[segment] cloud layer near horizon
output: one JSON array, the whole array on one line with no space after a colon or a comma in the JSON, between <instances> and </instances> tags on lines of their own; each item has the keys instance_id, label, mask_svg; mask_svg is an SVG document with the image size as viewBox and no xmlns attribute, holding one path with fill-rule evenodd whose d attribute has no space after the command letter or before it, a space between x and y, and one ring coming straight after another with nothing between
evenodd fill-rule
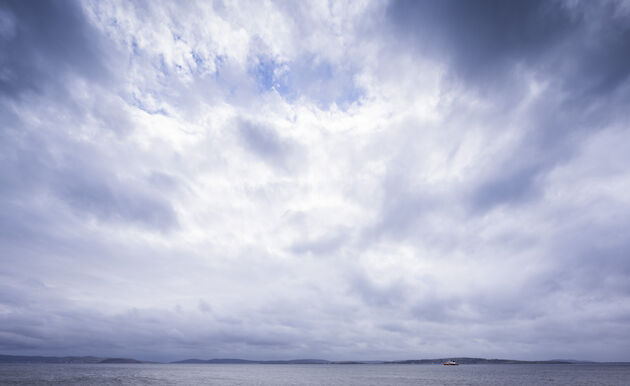
<instances>
[{"instance_id":1,"label":"cloud layer near horizon","mask_svg":"<svg viewBox=\"0 0 630 386\"><path fill-rule=\"evenodd\" d=\"M267 2L38 2L2 1L0 11L0 353L137 356L142 359L165 360L198 357L392 359L459 355L540 359L572 357L597 360L628 360L630 309L630 172L628 113L630 98L630 8L625 1L511 1Z\"/></svg>"}]
</instances>

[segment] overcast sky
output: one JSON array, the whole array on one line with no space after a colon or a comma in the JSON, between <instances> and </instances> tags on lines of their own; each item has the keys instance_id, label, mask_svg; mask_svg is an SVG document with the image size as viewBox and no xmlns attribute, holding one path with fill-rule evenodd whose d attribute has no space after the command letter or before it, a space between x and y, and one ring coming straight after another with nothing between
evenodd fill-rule
<instances>
[{"instance_id":1,"label":"overcast sky","mask_svg":"<svg viewBox=\"0 0 630 386\"><path fill-rule=\"evenodd\" d=\"M22 355L103 355L155 360L226 357L254 358L394 359L469 356L527 359L569 358L630 361L630 3L626 1L261 1L1 1L0 11L0 353Z\"/></svg>"}]
</instances>

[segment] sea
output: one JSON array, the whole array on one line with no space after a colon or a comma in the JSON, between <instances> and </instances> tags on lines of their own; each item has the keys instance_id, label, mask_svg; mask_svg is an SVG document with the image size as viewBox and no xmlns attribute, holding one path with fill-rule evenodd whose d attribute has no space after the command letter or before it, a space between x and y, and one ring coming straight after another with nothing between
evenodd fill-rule
<instances>
[{"instance_id":1,"label":"sea","mask_svg":"<svg viewBox=\"0 0 630 386\"><path fill-rule=\"evenodd\" d=\"M630 385L630 365L577 364L573 365L528 364L508 365L504 364L444 366L440 365L349 364L319 365L225 364L15 364L0 364L0 385L183 385L292 386L341 385L356 386L435 385L573 385Z\"/></svg>"}]
</instances>

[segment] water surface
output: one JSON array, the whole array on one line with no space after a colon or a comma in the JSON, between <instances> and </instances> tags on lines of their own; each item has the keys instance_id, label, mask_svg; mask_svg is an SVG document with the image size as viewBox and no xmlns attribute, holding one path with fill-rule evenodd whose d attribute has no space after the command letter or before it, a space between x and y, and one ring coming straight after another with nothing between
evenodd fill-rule
<instances>
[{"instance_id":1,"label":"water surface","mask_svg":"<svg viewBox=\"0 0 630 386\"><path fill-rule=\"evenodd\" d=\"M624 385L630 385L630 366L596 365L468 365L452 366L430 365L306 365L204 364L200 365L182 364L0 364L0 384L6 385L216 385L255 386L304 386L327 385L331 386L440 385Z\"/></svg>"}]
</instances>

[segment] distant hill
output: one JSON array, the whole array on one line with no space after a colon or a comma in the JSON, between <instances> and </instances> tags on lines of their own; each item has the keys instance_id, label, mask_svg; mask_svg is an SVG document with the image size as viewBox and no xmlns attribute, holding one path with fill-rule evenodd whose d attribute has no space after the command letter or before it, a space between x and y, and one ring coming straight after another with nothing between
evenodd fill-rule
<instances>
[{"instance_id":1,"label":"distant hill","mask_svg":"<svg viewBox=\"0 0 630 386\"><path fill-rule=\"evenodd\" d=\"M258 363L255 361L239 359L222 358L220 359L211 359L207 360L197 359L188 359L180 361L170 362L176 364L247 364Z\"/></svg>"},{"instance_id":2,"label":"distant hill","mask_svg":"<svg viewBox=\"0 0 630 386\"><path fill-rule=\"evenodd\" d=\"M590 361L586 361L570 359L551 359L551 361L570 362L570 363L579 364L595 364L599 362Z\"/></svg>"},{"instance_id":3,"label":"distant hill","mask_svg":"<svg viewBox=\"0 0 630 386\"><path fill-rule=\"evenodd\" d=\"M447 361L451 360L461 364L573 364L576 362L569 361L555 360L533 361L527 361L507 359L489 359L481 358L459 357L451 357L447 358L427 359L411 360L389 361L383 363L400 364L441 364Z\"/></svg>"},{"instance_id":4,"label":"distant hill","mask_svg":"<svg viewBox=\"0 0 630 386\"><path fill-rule=\"evenodd\" d=\"M332 361L317 359L279 360L260 361L256 360L248 360L227 358L203 360L201 359L189 359L170 363L178 364L441 364L449 360L453 360L460 364L573 364L578 362L572 361L553 360L541 361L526 361L503 359L494 359L457 357L455 358L417 359L411 360L389 361Z\"/></svg>"},{"instance_id":5,"label":"distant hill","mask_svg":"<svg viewBox=\"0 0 630 386\"><path fill-rule=\"evenodd\" d=\"M320 359L267 360L250 360L234 358L198 359L188 359L169 363L176 364L296 364L337 364L341 365L348 364L391 364L420 365L441 364L447 361L451 360L463 365L472 364L568 364L579 365L596 364L619 365L630 365L630 362L594 362L569 359L560 359L537 361L527 361L507 359L493 359L462 357L450 357L446 358L424 359L415 359L392 361L332 361ZM30 356L0 355L0 363L35 363L80 364L132 364L157 363L128 358L114 358L87 356L67 356L63 357L43 356Z\"/></svg>"},{"instance_id":6,"label":"distant hill","mask_svg":"<svg viewBox=\"0 0 630 386\"><path fill-rule=\"evenodd\" d=\"M80 364L96 364L119 363L151 363L129 358L107 358L88 356L68 356L64 357L42 356L26 356L4 355L0 355L0 363L48 363L55 364L53 363L62 364L64 363L69 364L73 363Z\"/></svg>"},{"instance_id":7,"label":"distant hill","mask_svg":"<svg viewBox=\"0 0 630 386\"><path fill-rule=\"evenodd\" d=\"M317 359L278 360L267 360L267 361L226 358L202 360L203 359L189 359L180 361L170 362L176 364L441 364L449 360L453 360L460 364L573 364L582 362L563 360L527 361L504 359L492 359L461 357L455 357L451 358L421 359L391 361L332 361Z\"/></svg>"},{"instance_id":8,"label":"distant hill","mask_svg":"<svg viewBox=\"0 0 630 386\"><path fill-rule=\"evenodd\" d=\"M227 358L220 358L218 359L210 359L206 360L196 359L190 359L179 361L169 362L175 364L328 364L333 363L327 360L315 359L306 359L284 360L270 360L264 361L250 360Z\"/></svg>"},{"instance_id":9,"label":"distant hill","mask_svg":"<svg viewBox=\"0 0 630 386\"><path fill-rule=\"evenodd\" d=\"M127 358L106 358L99 362L100 363L147 363L135 359Z\"/></svg>"}]
</instances>

